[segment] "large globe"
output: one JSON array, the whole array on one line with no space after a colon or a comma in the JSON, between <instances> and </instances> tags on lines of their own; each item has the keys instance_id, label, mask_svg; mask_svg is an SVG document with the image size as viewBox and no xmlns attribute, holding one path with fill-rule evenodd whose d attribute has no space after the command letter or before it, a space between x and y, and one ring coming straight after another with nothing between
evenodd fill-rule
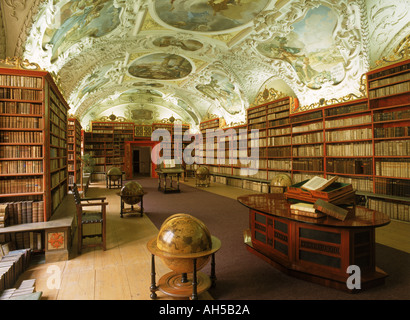
<instances>
[{"instance_id":1,"label":"large globe","mask_svg":"<svg viewBox=\"0 0 410 320\"><path fill-rule=\"evenodd\" d=\"M271 181L270 184L271 186L280 187L288 187L292 185L292 181L290 177L288 175L284 174L278 174L280 175L276 175Z\"/></svg>"},{"instance_id":2,"label":"large globe","mask_svg":"<svg viewBox=\"0 0 410 320\"><path fill-rule=\"evenodd\" d=\"M197 270L200 270L209 260L211 254L213 242L209 231L203 222L193 216L182 213L170 216L162 225L156 239L156 246L164 263L172 270L178 273L186 273L193 272L193 258L197 258Z\"/></svg>"},{"instance_id":3,"label":"large globe","mask_svg":"<svg viewBox=\"0 0 410 320\"><path fill-rule=\"evenodd\" d=\"M112 181L116 181L120 179L122 174L122 171L117 167L112 167L107 173L108 176L110 176L110 178Z\"/></svg>"},{"instance_id":4,"label":"large globe","mask_svg":"<svg viewBox=\"0 0 410 320\"><path fill-rule=\"evenodd\" d=\"M200 166L196 171L196 177L200 180L206 180L208 178L209 174L209 170L208 168L204 166Z\"/></svg>"},{"instance_id":5,"label":"large globe","mask_svg":"<svg viewBox=\"0 0 410 320\"><path fill-rule=\"evenodd\" d=\"M138 182L134 181L130 181L125 184L122 188L120 194L122 199L126 204L131 205L137 204L137 203L141 201L141 196L145 194L143 188Z\"/></svg>"}]
</instances>

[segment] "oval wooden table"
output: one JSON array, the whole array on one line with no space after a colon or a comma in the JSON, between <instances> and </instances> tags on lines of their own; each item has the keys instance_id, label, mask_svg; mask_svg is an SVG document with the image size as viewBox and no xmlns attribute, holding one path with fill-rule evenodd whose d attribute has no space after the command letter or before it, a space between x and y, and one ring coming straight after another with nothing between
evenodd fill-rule
<instances>
[{"instance_id":1,"label":"oval wooden table","mask_svg":"<svg viewBox=\"0 0 410 320\"><path fill-rule=\"evenodd\" d=\"M287 274L327 286L351 292L356 290L347 285L348 278L354 274L347 271L349 266L353 265L360 267L360 289L364 289L378 285L383 284L387 274L375 266L375 228L390 224L390 218L384 213L358 206L354 207L354 215L343 221L328 216L320 218L313 218L290 214L290 204L282 194L273 194L253 194L238 197L238 201L249 209L249 221L250 229L244 231L244 238L247 249L251 252Z\"/></svg>"}]
</instances>

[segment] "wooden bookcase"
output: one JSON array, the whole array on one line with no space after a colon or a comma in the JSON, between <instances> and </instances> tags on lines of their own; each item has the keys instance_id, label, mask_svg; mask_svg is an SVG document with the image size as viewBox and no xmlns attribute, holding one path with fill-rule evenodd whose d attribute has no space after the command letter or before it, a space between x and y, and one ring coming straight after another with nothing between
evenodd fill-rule
<instances>
[{"instance_id":1,"label":"wooden bookcase","mask_svg":"<svg viewBox=\"0 0 410 320\"><path fill-rule=\"evenodd\" d=\"M366 194L369 200L369 206L374 209L382 210L395 219L410 221L409 215L410 207L410 59L386 67L371 71L367 73L367 86L369 98L368 104L372 114L373 136L373 163L374 179L373 194Z\"/></svg>"},{"instance_id":2,"label":"wooden bookcase","mask_svg":"<svg viewBox=\"0 0 410 320\"><path fill-rule=\"evenodd\" d=\"M68 121L67 150L68 152L68 177L69 189L75 183L79 186L81 186L81 176L82 172L81 167L81 125L76 118L69 118Z\"/></svg>"},{"instance_id":3,"label":"wooden bookcase","mask_svg":"<svg viewBox=\"0 0 410 320\"><path fill-rule=\"evenodd\" d=\"M124 141L132 141L134 137L134 123L130 122L105 122L93 121L91 124L91 132L84 132L84 153L88 153L92 155L95 161L94 173L93 177L98 180L105 179L105 174L111 167L117 167L124 171ZM97 177L97 175L103 175L103 177Z\"/></svg>"},{"instance_id":4,"label":"wooden bookcase","mask_svg":"<svg viewBox=\"0 0 410 320\"><path fill-rule=\"evenodd\" d=\"M222 126L225 125L225 120L222 118L212 118L214 119L209 119L200 123L200 131L202 135L203 140L202 144L202 148L200 151L200 155L203 160L203 164L207 166L211 175L219 176L220 171L219 166L217 160L217 140L215 137L212 142L207 140L207 130L210 130L211 133L215 130L221 129ZM209 152L207 157L207 150L212 149L214 150L212 158Z\"/></svg>"},{"instance_id":5,"label":"wooden bookcase","mask_svg":"<svg viewBox=\"0 0 410 320\"><path fill-rule=\"evenodd\" d=\"M67 115L68 105L48 72L11 68L0 68L0 203L11 203L13 219L9 222L16 224L48 221L67 193L68 184L67 175Z\"/></svg>"},{"instance_id":6,"label":"wooden bookcase","mask_svg":"<svg viewBox=\"0 0 410 320\"><path fill-rule=\"evenodd\" d=\"M367 73L369 97L293 114L289 114L290 107L294 102L288 97L247 109L247 118L248 138L251 129L259 129L259 173L255 176L241 176L243 187L256 184L248 189L265 192L258 184L268 184L275 175L285 173L291 176L294 184L315 176L330 177L337 175L340 182L351 183L358 195L364 197L366 206L386 213L393 219L410 221L410 61L408 60ZM233 166L231 177L228 169L224 169L220 166L210 172L217 177L214 181L228 184L236 178L238 173ZM211 125L204 122L203 129ZM252 144L248 141L248 152ZM240 186L239 182L231 185Z\"/></svg>"}]
</instances>

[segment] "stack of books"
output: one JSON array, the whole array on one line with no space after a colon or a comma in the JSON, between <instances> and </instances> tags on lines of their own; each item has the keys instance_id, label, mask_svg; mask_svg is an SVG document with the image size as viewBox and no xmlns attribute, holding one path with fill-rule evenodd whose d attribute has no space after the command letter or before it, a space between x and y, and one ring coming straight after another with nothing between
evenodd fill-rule
<instances>
[{"instance_id":1,"label":"stack of books","mask_svg":"<svg viewBox=\"0 0 410 320\"><path fill-rule=\"evenodd\" d=\"M319 198L327 202L335 204L350 204L354 203L355 193L351 184L336 182L337 176L329 180L316 176L311 179L303 181L288 187L286 192L284 194L287 199L292 199L310 203L315 203Z\"/></svg>"}]
</instances>

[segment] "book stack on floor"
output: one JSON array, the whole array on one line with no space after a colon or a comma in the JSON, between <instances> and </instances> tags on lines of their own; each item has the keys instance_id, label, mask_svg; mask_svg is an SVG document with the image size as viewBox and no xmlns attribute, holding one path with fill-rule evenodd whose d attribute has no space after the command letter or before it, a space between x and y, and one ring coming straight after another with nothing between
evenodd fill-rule
<instances>
[{"instance_id":1,"label":"book stack on floor","mask_svg":"<svg viewBox=\"0 0 410 320\"><path fill-rule=\"evenodd\" d=\"M12 288L16 282L18 278L27 268L29 264L31 257L31 249L13 250L9 251L9 244L2 244L0 248L0 293L7 289Z\"/></svg>"},{"instance_id":2,"label":"book stack on floor","mask_svg":"<svg viewBox=\"0 0 410 320\"><path fill-rule=\"evenodd\" d=\"M26 280L22 281L22 282L18 288L12 288L4 290L0 295L0 300L39 300L42 294L42 292L36 292L35 289L35 279L28 279L30 280Z\"/></svg>"}]
</instances>

